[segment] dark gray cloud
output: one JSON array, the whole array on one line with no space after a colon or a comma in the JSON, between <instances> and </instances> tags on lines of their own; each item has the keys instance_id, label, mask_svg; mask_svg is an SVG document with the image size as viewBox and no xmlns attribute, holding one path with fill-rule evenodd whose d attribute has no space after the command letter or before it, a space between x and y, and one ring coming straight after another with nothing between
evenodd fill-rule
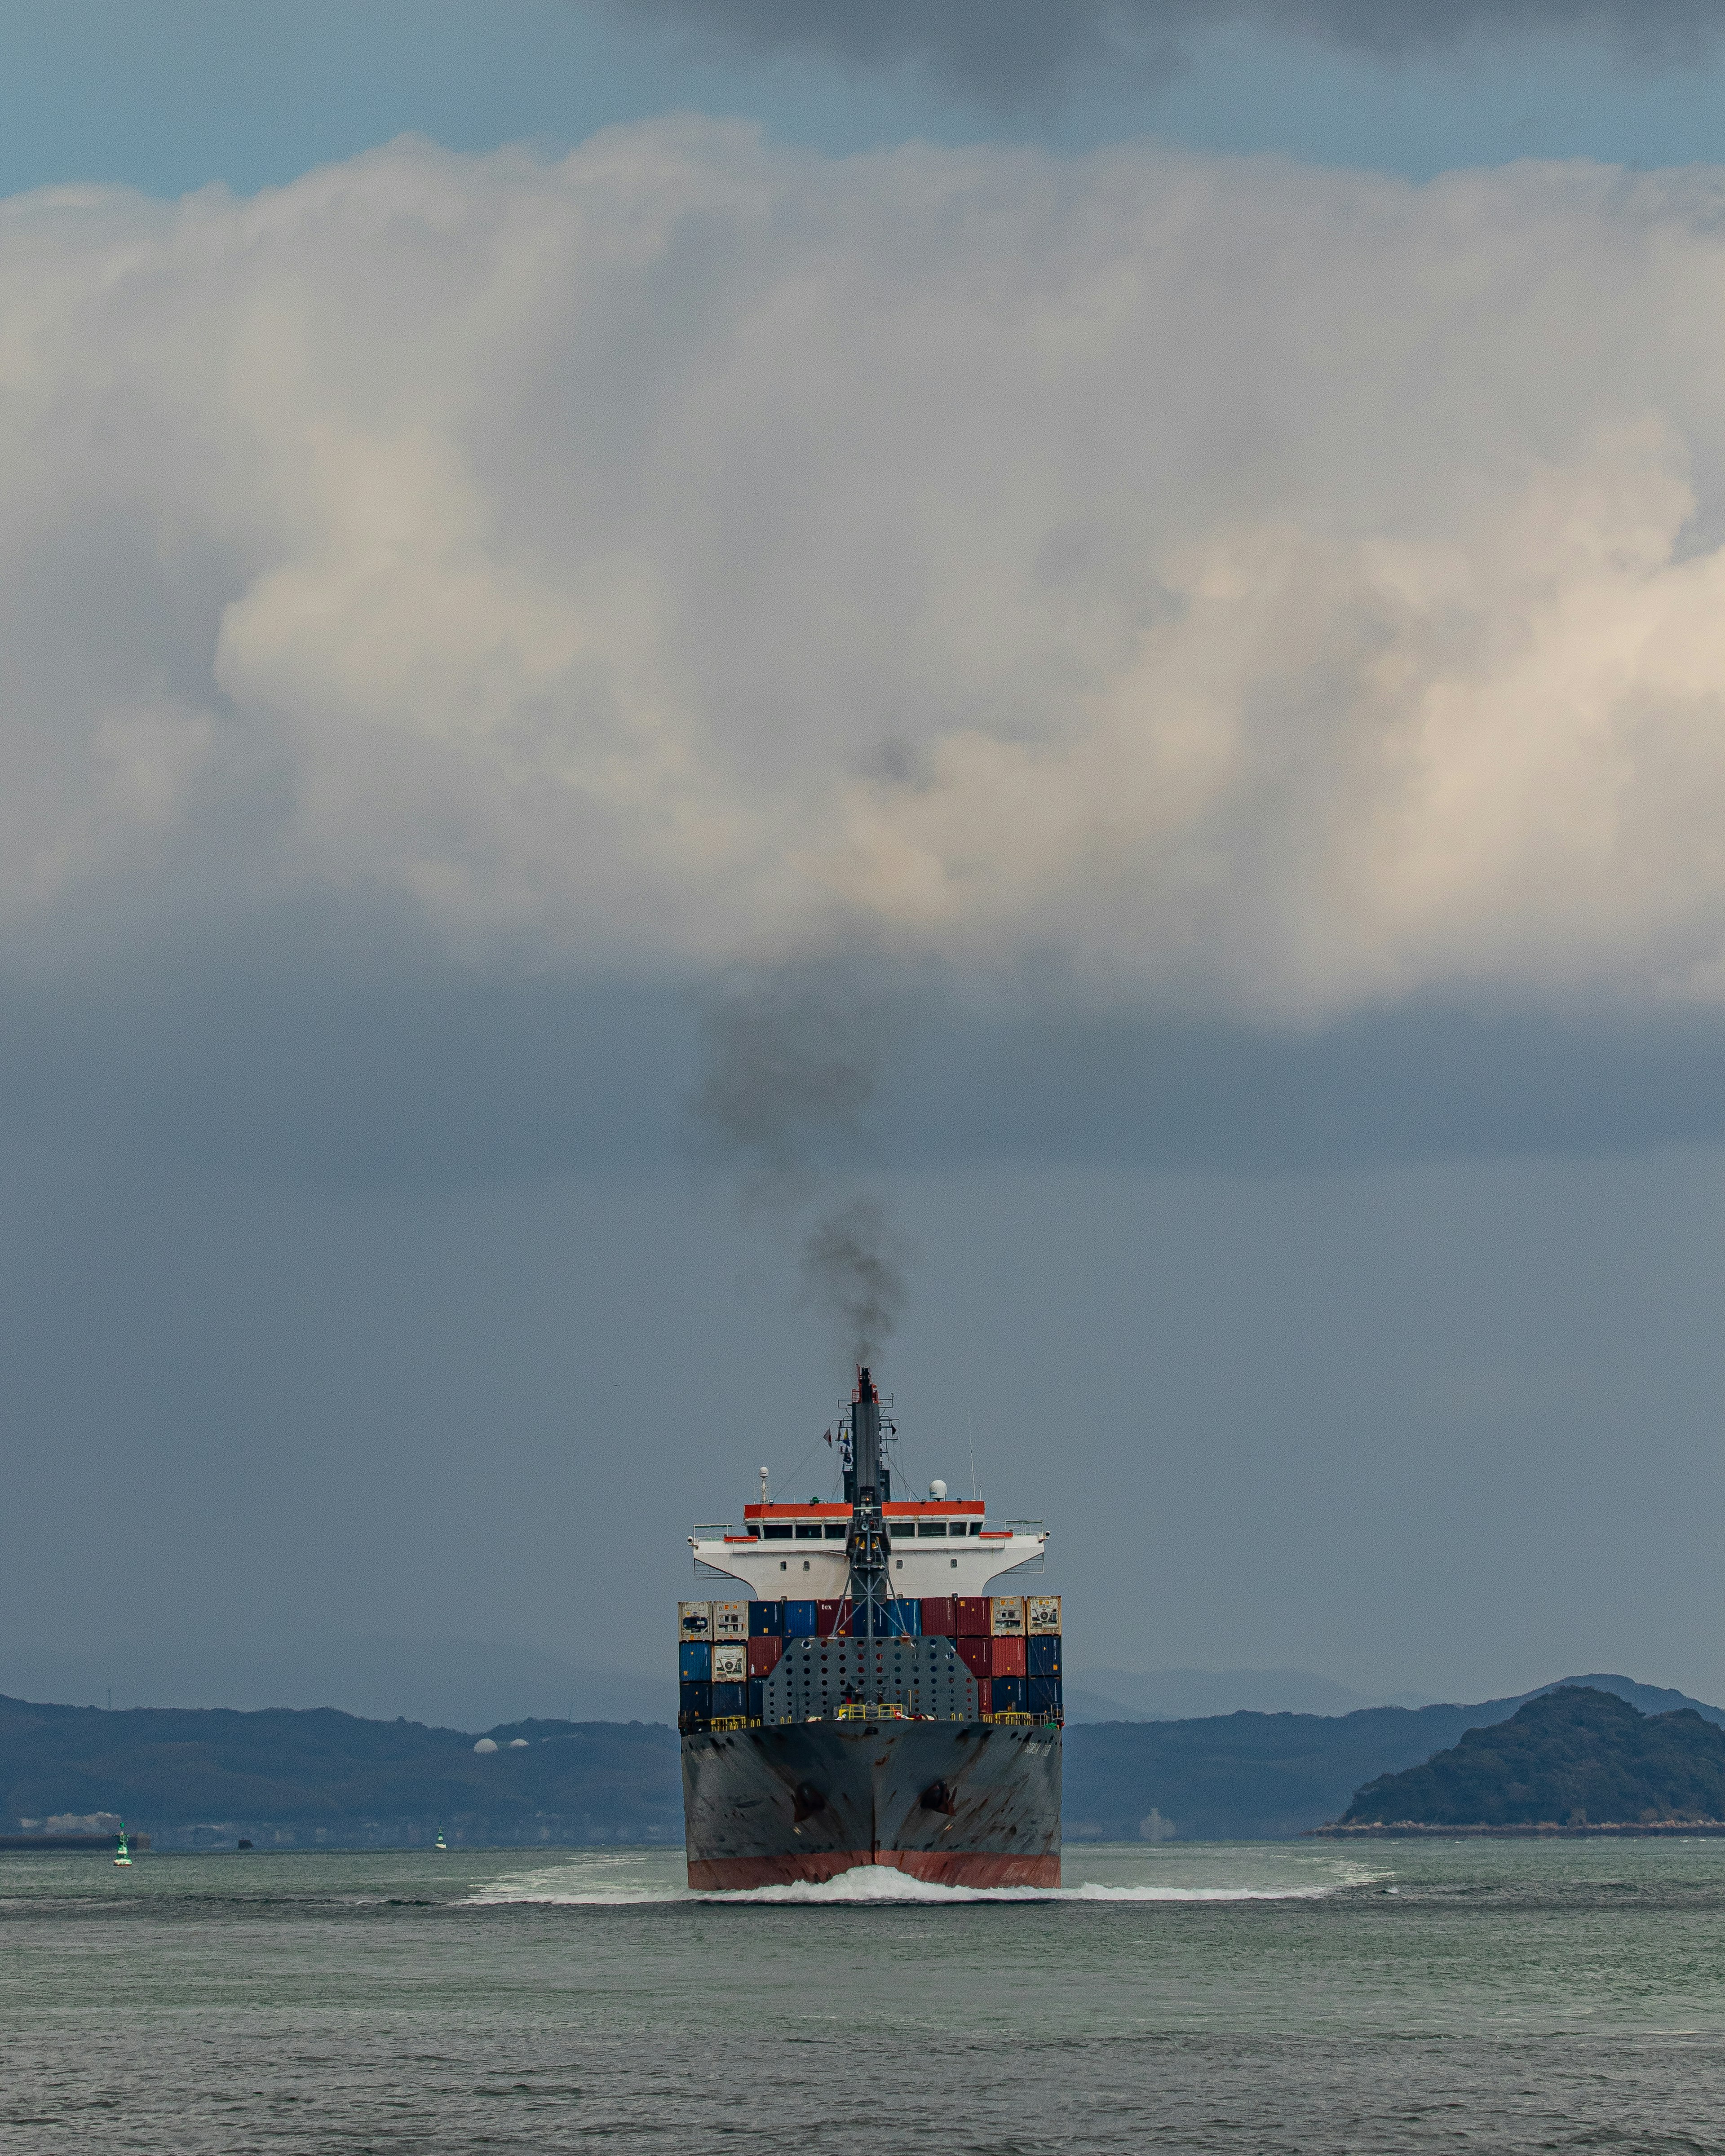
<instances>
[{"instance_id":1,"label":"dark gray cloud","mask_svg":"<svg viewBox=\"0 0 1725 2156\"><path fill-rule=\"evenodd\" d=\"M922 67L958 93L999 105L1035 103L1086 69L1127 68L1151 79L1178 68L1194 41L1214 29L1242 25L1397 61L1444 53L1467 44L1575 37L1604 42L1644 61L1669 65L1692 59L1717 43L1721 13L1708 0L1066 0L1052 7L1044 0L616 0L616 13L670 28L710 52L795 53L868 68Z\"/></svg>"}]
</instances>

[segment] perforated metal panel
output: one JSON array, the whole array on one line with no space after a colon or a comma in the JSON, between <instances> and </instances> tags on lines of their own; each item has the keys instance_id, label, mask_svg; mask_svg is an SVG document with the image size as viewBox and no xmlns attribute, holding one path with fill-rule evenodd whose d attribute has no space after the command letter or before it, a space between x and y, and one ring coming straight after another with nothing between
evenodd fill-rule
<instances>
[{"instance_id":1,"label":"perforated metal panel","mask_svg":"<svg viewBox=\"0 0 1725 2156\"><path fill-rule=\"evenodd\" d=\"M978 1714L977 1682L947 1638L825 1639L805 1638L787 1640L784 1654L764 1684L763 1718L767 1724L834 1717L840 1706L875 1701L941 1719L975 1720Z\"/></svg>"}]
</instances>

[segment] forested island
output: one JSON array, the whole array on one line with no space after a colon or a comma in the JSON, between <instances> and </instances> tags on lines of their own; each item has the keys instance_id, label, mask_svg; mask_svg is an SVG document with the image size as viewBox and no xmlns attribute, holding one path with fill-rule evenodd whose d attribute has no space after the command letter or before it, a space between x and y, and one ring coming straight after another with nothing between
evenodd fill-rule
<instances>
[{"instance_id":1,"label":"forested island","mask_svg":"<svg viewBox=\"0 0 1725 2156\"><path fill-rule=\"evenodd\" d=\"M1419 1765L1381 1775L1359 1789L1338 1825L1340 1830L1391 1830L1637 1831L1725 1827L1725 1732L1691 1708L1648 1715L1613 1693L1586 1686L1568 1686L1532 1698L1503 1722L1468 1730L1454 1746Z\"/></svg>"}]
</instances>

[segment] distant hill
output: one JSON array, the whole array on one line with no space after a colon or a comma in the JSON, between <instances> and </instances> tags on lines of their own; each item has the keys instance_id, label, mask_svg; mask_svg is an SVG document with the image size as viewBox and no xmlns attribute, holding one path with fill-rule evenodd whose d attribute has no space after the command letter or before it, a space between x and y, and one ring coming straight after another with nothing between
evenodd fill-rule
<instances>
[{"instance_id":1,"label":"distant hill","mask_svg":"<svg viewBox=\"0 0 1725 2156\"><path fill-rule=\"evenodd\" d=\"M1213 1671L1187 1667L1134 1672L1110 1667L1069 1671L1065 1688L1068 1722L1185 1720L1247 1712L1337 1716L1363 1708L1390 1704L1414 1707L1434 1703L1428 1696L1409 1693L1384 1697L1363 1693L1313 1672L1289 1668Z\"/></svg>"},{"instance_id":2,"label":"distant hill","mask_svg":"<svg viewBox=\"0 0 1725 2156\"><path fill-rule=\"evenodd\" d=\"M108 1697L122 1707L336 1708L355 1717L385 1720L397 1717L459 1731L539 1717L578 1722L675 1722L677 1702L675 1658L666 1655L655 1676L584 1666L535 1646L454 1637L305 1634L235 1638L122 1635L95 1650L66 1650L47 1640L13 1638L0 1644L0 1695L100 1706Z\"/></svg>"},{"instance_id":3,"label":"distant hill","mask_svg":"<svg viewBox=\"0 0 1725 2156\"><path fill-rule=\"evenodd\" d=\"M680 1842L682 1830L677 1735L664 1723L531 1719L495 1724L486 1732L500 1749L476 1754L474 1732L413 1722L370 1720L331 1710L133 1709L110 1712L0 1698L0 1834L31 1830L23 1821L113 1811L152 1834L157 1848L231 1845L242 1836L262 1846L424 1845L441 1829L454 1843L517 1845L540 1843ZM1507 1721L1526 1697L1473 1705L1371 1708L1343 1715L1253 1713L1068 1727L1065 1748L1065 1834L1071 1843L1175 1834L1183 1839L1287 1837L1337 1818L1363 1785L1430 1759L1475 1729ZM1680 1697L1615 1676L1594 1682L1656 1710Z\"/></svg>"},{"instance_id":4,"label":"distant hill","mask_svg":"<svg viewBox=\"0 0 1725 2156\"><path fill-rule=\"evenodd\" d=\"M1689 1707L1648 1716L1615 1693L1589 1686L1570 1686L1540 1694L1500 1724L1467 1729L1456 1744L1419 1766L1380 1776L1360 1789L1343 1819L1345 1825L1409 1823L1450 1826L1643 1823L1725 1820L1725 1730Z\"/></svg>"},{"instance_id":5,"label":"distant hill","mask_svg":"<svg viewBox=\"0 0 1725 2156\"><path fill-rule=\"evenodd\" d=\"M54 1815L113 1810L151 1834L156 1847L231 1846L242 1836L262 1845L394 1845L429 1842L441 1829L452 1842L494 1844L681 1841L680 1788L676 1732L665 1725L533 1722L501 1725L488 1732L498 1750L476 1754L471 1734L405 1722L367 1721L332 1710L139 1709L114 1712L0 1700L0 1832L15 1833Z\"/></svg>"},{"instance_id":6,"label":"distant hill","mask_svg":"<svg viewBox=\"0 0 1725 2156\"><path fill-rule=\"evenodd\" d=\"M1547 1686L1534 1693L1477 1704L1370 1708L1342 1715L1237 1713L1168 1722L1117 1722L1067 1727L1065 1749L1065 1833L1070 1840L1137 1839L1153 1812L1153 1836L1169 1827L1182 1839L1276 1838L1295 1835L1337 1817L1366 1780L1417 1764L1457 1743L1467 1730L1505 1721L1529 1699L1558 1687ZM1584 1681L1656 1712L1681 1704L1712 1722L1725 1722L1725 1711L1620 1676L1599 1675Z\"/></svg>"}]
</instances>

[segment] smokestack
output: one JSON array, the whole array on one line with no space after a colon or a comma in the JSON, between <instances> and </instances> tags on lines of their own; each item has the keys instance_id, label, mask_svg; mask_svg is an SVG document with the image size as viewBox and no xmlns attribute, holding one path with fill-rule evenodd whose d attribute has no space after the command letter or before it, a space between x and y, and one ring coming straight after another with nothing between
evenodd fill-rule
<instances>
[{"instance_id":1,"label":"smokestack","mask_svg":"<svg viewBox=\"0 0 1725 2156\"><path fill-rule=\"evenodd\" d=\"M866 1505L880 1499L880 1412L878 1393L867 1367L859 1366L853 1407L853 1450L857 1501Z\"/></svg>"}]
</instances>

